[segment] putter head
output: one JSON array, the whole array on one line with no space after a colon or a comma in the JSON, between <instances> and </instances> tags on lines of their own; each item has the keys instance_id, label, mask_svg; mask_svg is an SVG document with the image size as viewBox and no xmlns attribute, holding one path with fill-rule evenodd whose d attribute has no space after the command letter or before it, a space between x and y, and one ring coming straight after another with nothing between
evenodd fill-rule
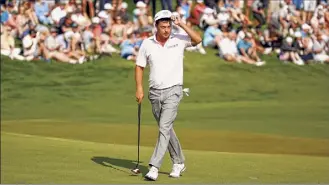
<instances>
[{"instance_id":1,"label":"putter head","mask_svg":"<svg viewBox=\"0 0 329 185\"><path fill-rule=\"evenodd\" d=\"M137 175L141 173L139 169L137 168L135 168L130 171L135 175Z\"/></svg>"}]
</instances>

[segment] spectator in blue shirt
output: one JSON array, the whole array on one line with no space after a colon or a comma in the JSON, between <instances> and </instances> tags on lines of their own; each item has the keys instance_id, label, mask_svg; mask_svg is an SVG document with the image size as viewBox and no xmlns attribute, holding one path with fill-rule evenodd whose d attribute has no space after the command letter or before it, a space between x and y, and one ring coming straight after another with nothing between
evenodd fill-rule
<instances>
[{"instance_id":1,"label":"spectator in blue shirt","mask_svg":"<svg viewBox=\"0 0 329 185\"><path fill-rule=\"evenodd\" d=\"M9 13L6 8L6 5L1 5L1 22L2 24L6 23L9 19Z\"/></svg>"},{"instance_id":2,"label":"spectator in blue shirt","mask_svg":"<svg viewBox=\"0 0 329 185\"><path fill-rule=\"evenodd\" d=\"M241 55L248 58L249 59L254 60L256 61L256 65L264 65L265 63L265 61L261 61L261 60L257 54L256 48L253 46L252 35L252 34L248 32L243 36L241 37L244 38L240 40L237 45L238 50L240 55Z\"/></svg>"},{"instance_id":3,"label":"spectator in blue shirt","mask_svg":"<svg viewBox=\"0 0 329 185\"><path fill-rule=\"evenodd\" d=\"M129 34L127 39L123 41L120 45L121 51L121 57L125 59L135 61L138 53L138 48L140 47L137 45L142 43L137 43L136 37L134 33L130 34Z\"/></svg>"},{"instance_id":4,"label":"spectator in blue shirt","mask_svg":"<svg viewBox=\"0 0 329 185\"><path fill-rule=\"evenodd\" d=\"M220 38L222 35L222 31L218 28L218 24L216 23L214 23L210 25L209 26L205 31L204 34L203 42L203 46L208 47L208 46L213 47L217 46L219 42Z\"/></svg>"},{"instance_id":5,"label":"spectator in blue shirt","mask_svg":"<svg viewBox=\"0 0 329 185\"><path fill-rule=\"evenodd\" d=\"M49 18L49 13L50 11L47 3L46 2L42 2L42 0L37 0L37 1L34 5L35 12L38 19L42 24L51 24L53 23L50 17Z\"/></svg>"}]
</instances>

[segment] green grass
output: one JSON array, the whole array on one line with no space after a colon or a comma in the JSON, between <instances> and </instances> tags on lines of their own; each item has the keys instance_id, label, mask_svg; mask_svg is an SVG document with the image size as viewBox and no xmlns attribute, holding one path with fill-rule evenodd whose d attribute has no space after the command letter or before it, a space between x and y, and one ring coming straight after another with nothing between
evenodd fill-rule
<instances>
[{"instance_id":1,"label":"green grass","mask_svg":"<svg viewBox=\"0 0 329 185\"><path fill-rule=\"evenodd\" d=\"M150 183L143 180L142 175L138 176L131 176L129 170L135 166L136 151L136 147L132 146L113 144L105 144L52 138L8 133L2 133L2 169L1 178L3 182L8 183L101 183ZM187 159L187 170L181 179L172 179L167 177L171 167L167 157L162 168L158 183L242 183L323 183L329 181L327 174L329 166L329 158L325 157L314 157L275 155L244 154L224 153L186 150L185 155ZM143 174L147 173L147 166L148 158L153 149L148 147L141 147L141 159L143 162L140 167Z\"/></svg>"},{"instance_id":2,"label":"green grass","mask_svg":"<svg viewBox=\"0 0 329 185\"><path fill-rule=\"evenodd\" d=\"M272 56L262 56L267 62L266 66L258 67L241 64L229 64L216 57L214 50L207 50L208 54L204 56L196 53L186 53L184 79L185 87L191 88L191 95L183 99L180 105L175 127L187 157L188 172L180 179L168 179L166 174L161 174L159 183L329 183L327 175L329 170L329 106L328 102L329 84L329 65L319 65L297 66L290 64L282 64ZM80 65L74 65L55 63L11 61L1 56L1 183L144 183L141 177L130 177L128 173L136 158L137 118L137 106L135 100L134 64L115 56ZM144 84L146 96L142 109L141 157L146 165L152 152L157 135L157 129L147 97L147 83L148 71L146 71ZM171 171L168 157L161 168L165 172ZM103 160L108 161L112 167L107 167L94 162L92 158L96 161Z\"/></svg>"}]
</instances>

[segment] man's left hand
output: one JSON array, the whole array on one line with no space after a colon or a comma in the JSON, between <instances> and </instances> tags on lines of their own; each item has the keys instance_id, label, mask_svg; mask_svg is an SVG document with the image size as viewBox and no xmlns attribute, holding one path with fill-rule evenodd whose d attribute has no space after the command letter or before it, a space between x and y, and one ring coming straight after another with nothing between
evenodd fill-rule
<instances>
[{"instance_id":1,"label":"man's left hand","mask_svg":"<svg viewBox=\"0 0 329 185\"><path fill-rule=\"evenodd\" d=\"M171 18L174 24L178 26L180 26L182 22L180 16L178 15L172 15Z\"/></svg>"}]
</instances>

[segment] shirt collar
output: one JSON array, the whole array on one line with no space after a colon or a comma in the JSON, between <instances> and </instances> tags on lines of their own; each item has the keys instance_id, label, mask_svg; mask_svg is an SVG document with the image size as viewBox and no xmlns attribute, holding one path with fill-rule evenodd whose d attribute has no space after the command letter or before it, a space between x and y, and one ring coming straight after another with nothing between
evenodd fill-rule
<instances>
[{"instance_id":1,"label":"shirt collar","mask_svg":"<svg viewBox=\"0 0 329 185\"><path fill-rule=\"evenodd\" d=\"M158 43L160 43L156 40L156 36L155 33L152 37L152 40ZM172 33L169 38L168 40L173 38L175 35Z\"/></svg>"}]
</instances>

